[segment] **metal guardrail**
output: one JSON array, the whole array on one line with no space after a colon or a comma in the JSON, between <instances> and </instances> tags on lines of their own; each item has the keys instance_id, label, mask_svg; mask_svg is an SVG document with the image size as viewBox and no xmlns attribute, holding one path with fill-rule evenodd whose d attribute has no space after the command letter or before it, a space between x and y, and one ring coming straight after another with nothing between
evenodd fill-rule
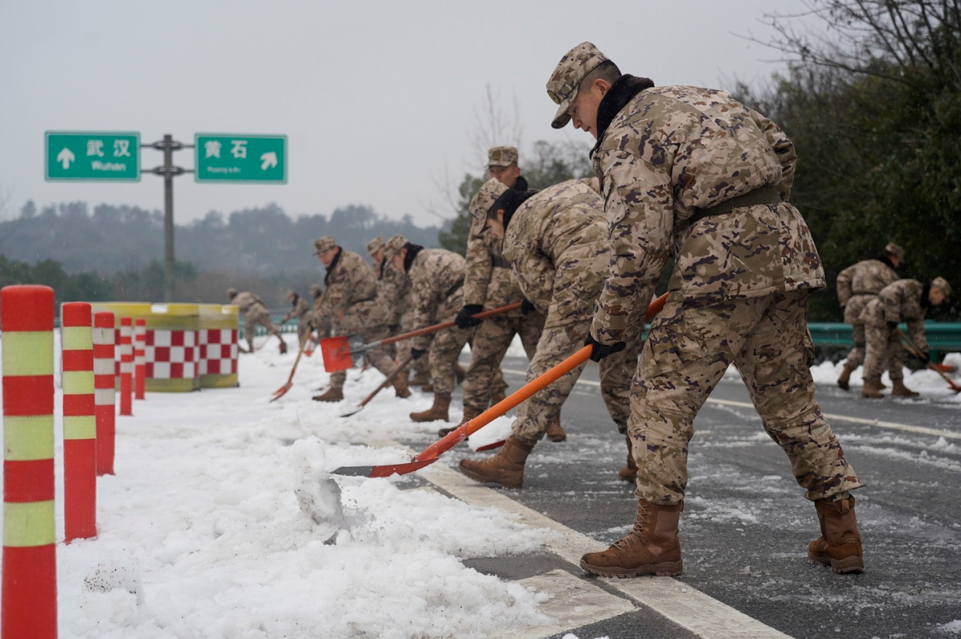
<instances>
[{"instance_id":1,"label":"metal guardrail","mask_svg":"<svg viewBox=\"0 0 961 639\"><path fill-rule=\"evenodd\" d=\"M929 345L931 357L935 361L939 359L939 354L947 352L961 352L961 323L945 323L929 321L924 323L925 333ZM852 336L852 326L842 323L810 323L808 326L815 346L848 347L853 345ZM900 327L903 331L907 331L906 325L902 323Z\"/></svg>"}]
</instances>

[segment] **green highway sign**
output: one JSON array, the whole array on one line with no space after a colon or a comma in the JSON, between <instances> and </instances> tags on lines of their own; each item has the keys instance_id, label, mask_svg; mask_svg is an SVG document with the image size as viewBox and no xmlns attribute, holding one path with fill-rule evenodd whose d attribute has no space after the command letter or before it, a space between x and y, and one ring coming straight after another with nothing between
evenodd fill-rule
<instances>
[{"instance_id":1,"label":"green highway sign","mask_svg":"<svg viewBox=\"0 0 961 639\"><path fill-rule=\"evenodd\" d=\"M232 182L287 183L287 136L210 134L195 134L195 181L200 182Z\"/></svg>"},{"instance_id":2,"label":"green highway sign","mask_svg":"<svg viewBox=\"0 0 961 639\"><path fill-rule=\"evenodd\" d=\"M45 179L49 181L61 180L74 181L140 181L140 140L139 133L97 132L70 132L48 131L45 134Z\"/></svg>"}]
</instances>

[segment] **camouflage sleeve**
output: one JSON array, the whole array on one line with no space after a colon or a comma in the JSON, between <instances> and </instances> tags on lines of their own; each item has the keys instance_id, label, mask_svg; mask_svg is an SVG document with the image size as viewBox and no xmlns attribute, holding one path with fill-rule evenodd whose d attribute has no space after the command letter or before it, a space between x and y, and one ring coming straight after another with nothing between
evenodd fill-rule
<instances>
[{"instance_id":1,"label":"camouflage sleeve","mask_svg":"<svg viewBox=\"0 0 961 639\"><path fill-rule=\"evenodd\" d=\"M778 185L781 196L785 201L790 199L797 159L796 151L792 141L786 135L772 120L755 111L750 110L752 118L762 131L770 146L776 155L782 167L782 177Z\"/></svg>"},{"instance_id":2,"label":"camouflage sleeve","mask_svg":"<svg viewBox=\"0 0 961 639\"><path fill-rule=\"evenodd\" d=\"M838 300L843 308L846 305L852 294L851 284L855 269L853 265L839 272L836 283Z\"/></svg>"},{"instance_id":3,"label":"camouflage sleeve","mask_svg":"<svg viewBox=\"0 0 961 639\"><path fill-rule=\"evenodd\" d=\"M472 219L470 232L466 251L467 269L464 285L464 305L470 304L483 305L487 299L488 287L492 276L493 264L492 256L482 233L484 226L479 224L476 220Z\"/></svg>"},{"instance_id":4,"label":"camouflage sleeve","mask_svg":"<svg viewBox=\"0 0 961 639\"><path fill-rule=\"evenodd\" d=\"M599 161L604 173L604 180L609 182L606 206L612 252L609 275L595 304L591 333L601 342L610 344L624 339L625 330L645 312L670 252L673 223L673 192L668 173L653 168L646 160L618 150L603 151Z\"/></svg>"},{"instance_id":5,"label":"camouflage sleeve","mask_svg":"<svg viewBox=\"0 0 961 639\"><path fill-rule=\"evenodd\" d=\"M546 314L551 304L555 269L553 265L536 246L530 246L528 242L518 242L509 252L505 249L505 255L510 261L512 270L519 284L525 298L536 306L539 312Z\"/></svg>"},{"instance_id":6,"label":"camouflage sleeve","mask_svg":"<svg viewBox=\"0 0 961 639\"><path fill-rule=\"evenodd\" d=\"M418 330L430 325L434 310L439 306L439 301L435 299L433 288L430 279L426 277L418 277L415 281L412 277L411 285L413 290L414 308L414 318L412 330ZM431 338L428 334L413 338L412 347L422 350L428 350Z\"/></svg>"},{"instance_id":7,"label":"camouflage sleeve","mask_svg":"<svg viewBox=\"0 0 961 639\"><path fill-rule=\"evenodd\" d=\"M882 290L879 295L884 306L884 318L886 323L894 322L899 323L901 320L901 311L904 289L903 287L895 286L889 286Z\"/></svg>"}]
</instances>

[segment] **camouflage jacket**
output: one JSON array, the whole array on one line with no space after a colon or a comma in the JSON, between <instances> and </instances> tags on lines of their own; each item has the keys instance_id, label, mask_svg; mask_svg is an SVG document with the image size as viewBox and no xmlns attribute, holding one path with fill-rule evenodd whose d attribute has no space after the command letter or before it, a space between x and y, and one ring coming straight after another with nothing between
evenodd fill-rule
<instances>
[{"instance_id":1,"label":"camouflage jacket","mask_svg":"<svg viewBox=\"0 0 961 639\"><path fill-rule=\"evenodd\" d=\"M258 295L245 291L238 293L231 302L239 307L239 310L247 316L252 314L257 316L261 316L267 314L268 310L264 301Z\"/></svg>"},{"instance_id":2,"label":"camouflage jacket","mask_svg":"<svg viewBox=\"0 0 961 639\"><path fill-rule=\"evenodd\" d=\"M672 86L642 90L626 101L600 135L593 153L594 168L600 178L613 252L609 276L595 308L593 332L604 343L619 341L626 327L640 324L665 263L672 254L676 262L668 288L688 298L716 301L734 297L760 296L779 291L822 288L825 284L822 266L809 229L798 211L786 201L791 191L796 159L793 144L774 123L720 91L692 87ZM776 185L783 202L736 208L726 214L712 215L690 222L696 212L768 185Z\"/></svg>"},{"instance_id":3,"label":"camouflage jacket","mask_svg":"<svg viewBox=\"0 0 961 639\"><path fill-rule=\"evenodd\" d=\"M451 320L463 305L463 285L466 269L466 258L445 249L421 249L411 263L407 274L410 278L414 308L414 319L412 329L417 330L441 322ZM426 350L430 342L430 335L424 335L414 339L413 347Z\"/></svg>"},{"instance_id":4,"label":"camouflage jacket","mask_svg":"<svg viewBox=\"0 0 961 639\"><path fill-rule=\"evenodd\" d=\"M407 275L394 268L385 261L373 268L377 278L379 303L387 309L388 325L397 326L401 323L400 319L407 310L410 302L410 281Z\"/></svg>"},{"instance_id":5,"label":"camouflage jacket","mask_svg":"<svg viewBox=\"0 0 961 639\"><path fill-rule=\"evenodd\" d=\"M853 324L858 321L861 313L868 302L872 299L885 287L898 279L898 275L889 262L879 259L870 259L861 261L843 270L838 274L836 283L838 299L841 306L845 308L844 319L846 323Z\"/></svg>"},{"instance_id":6,"label":"camouflage jacket","mask_svg":"<svg viewBox=\"0 0 961 639\"><path fill-rule=\"evenodd\" d=\"M467 272L464 285L464 304L482 305L489 309L506 305L521 300L522 294L519 285L512 275L510 267L502 252L503 243L495 238L486 227L486 223L472 218L466 252Z\"/></svg>"},{"instance_id":7,"label":"camouflage jacket","mask_svg":"<svg viewBox=\"0 0 961 639\"><path fill-rule=\"evenodd\" d=\"M925 351L928 349L923 323L927 308L922 304L926 286L922 283L912 279L900 279L884 287L875 298L868 302L861 314L860 320L869 326L883 327L889 322L906 323L911 339L917 347Z\"/></svg>"},{"instance_id":8,"label":"camouflage jacket","mask_svg":"<svg viewBox=\"0 0 961 639\"><path fill-rule=\"evenodd\" d=\"M593 304L603 286L611 255L602 199L585 181L571 180L549 187L525 201L515 212L505 232L504 253L517 277L525 297L535 305L540 312L547 314L547 328L590 323Z\"/></svg>"},{"instance_id":9,"label":"camouflage jacket","mask_svg":"<svg viewBox=\"0 0 961 639\"><path fill-rule=\"evenodd\" d=\"M310 315L312 310L310 306L302 297L298 296L292 307L285 316L284 321L286 321L292 318L296 318L301 322L306 321L306 318Z\"/></svg>"},{"instance_id":10,"label":"camouflage jacket","mask_svg":"<svg viewBox=\"0 0 961 639\"><path fill-rule=\"evenodd\" d=\"M371 268L360 255L342 249L328 269L325 278L325 289L320 306L320 314L330 320L334 333L340 333L387 325L387 309L378 303L378 290L376 278Z\"/></svg>"}]
</instances>

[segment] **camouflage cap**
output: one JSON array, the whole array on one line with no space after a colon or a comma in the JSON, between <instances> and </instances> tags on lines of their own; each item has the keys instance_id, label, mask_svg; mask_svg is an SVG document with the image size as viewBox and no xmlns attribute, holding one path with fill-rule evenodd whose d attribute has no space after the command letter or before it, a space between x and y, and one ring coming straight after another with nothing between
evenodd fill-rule
<instances>
[{"instance_id":1,"label":"camouflage cap","mask_svg":"<svg viewBox=\"0 0 961 639\"><path fill-rule=\"evenodd\" d=\"M939 288L945 295L945 297L950 297L952 293L952 290L950 285L944 278L939 276L940 277L936 277L931 281L930 286Z\"/></svg>"},{"instance_id":2,"label":"camouflage cap","mask_svg":"<svg viewBox=\"0 0 961 639\"><path fill-rule=\"evenodd\" d=\"M518 152L516 148L511 146L502 146L491 148L488 153L488 166L495 166L500 167L516 165L518 160Z\"/></svg>"},{"instance_id":3,"label":"camouflage cap","mask_svg":"<svg viewBox=\"0 0 961 639\"><path fill-rule=\"evenodd\" d=\"M226 290L226 294L229 299L231 299L237 295L237 291L234 287L230 287Z\"/></svg>"},{"instance_id":4,"label":"camouflage cap","mask_svg":"<svg viewBox=\"0 0 961 639\"><path fill-rule=\"evenodd\" d=\"M892 255L896 257L900 260L904 260L904 249L898 245L893 242L889 242L884 248L885 252Z\"/></svg>"},{"instance_id":5,"label":"camouflage cap","mask_svg":"<svg viewBox=\"0 0 961 639\"><path fill-rule=\"evenodd\" d=\"M289 290L287 296L288 294L288 297L294 296L292 297L299 297L299 294L294 290Z\"/></svg>"},{"instance_id":6,"label":"camouflage cap","mask_svg":"<svg viewBox=\"0 0 961 639\"><path fill-rule=\"evenodd\" d=\"M314 255L318 255L337 246L337 240L335 240L333 235L326 235L318 240L314 240Z\"/></svg>"},{"instance_id":7,"label":"camouflage cap","mask_svg":"<svg viewBox=\"0 0 961 639\"><path fill-rule=\"evenodd\" d=\"M387 261L391 261L396 254L409 242L402 234L396 234L388 240L384 246L383 253L384 253L384 257Z\"/></svg>"},{"instance_id":8,"label":"camouflage cap","mask_svg":"<svg viewBox=\"0 0 961 639\"><path fill-rule=\"evenodd\" d=\"M491 178L482 185L469 204L469 211L473 218L481 222L486 219L490 208L501 194L508 190L506 186L500 182L495 178Z\"/></svg>"},{"instance_id":9,"label":"camouflage cap","mask_svg":"<svg viewBox=\"0 0 961 639\"><path fill-rule=\"evenodd\" d=\"M548 95L558 106L558 110L552 121L552 127L556 129L564 128L571 119L567 112L576 96L579 85L585 76L602 63L610 60L590 42L583 42L572 49L563 56L555 68L546 86Z\"/></svg>"},{"instance_id":10,"label":"camouflage cap","mask_svg":"<svg viewBox=\"0 0 961 639\"><path fill-rule=\"evenodd\" d=\"M378 250L383 248L385 244L383 240L378 236L369 241L366 245L366 248L369 254L369 255L373 256Z\"/></svg>"}]
</instances>

